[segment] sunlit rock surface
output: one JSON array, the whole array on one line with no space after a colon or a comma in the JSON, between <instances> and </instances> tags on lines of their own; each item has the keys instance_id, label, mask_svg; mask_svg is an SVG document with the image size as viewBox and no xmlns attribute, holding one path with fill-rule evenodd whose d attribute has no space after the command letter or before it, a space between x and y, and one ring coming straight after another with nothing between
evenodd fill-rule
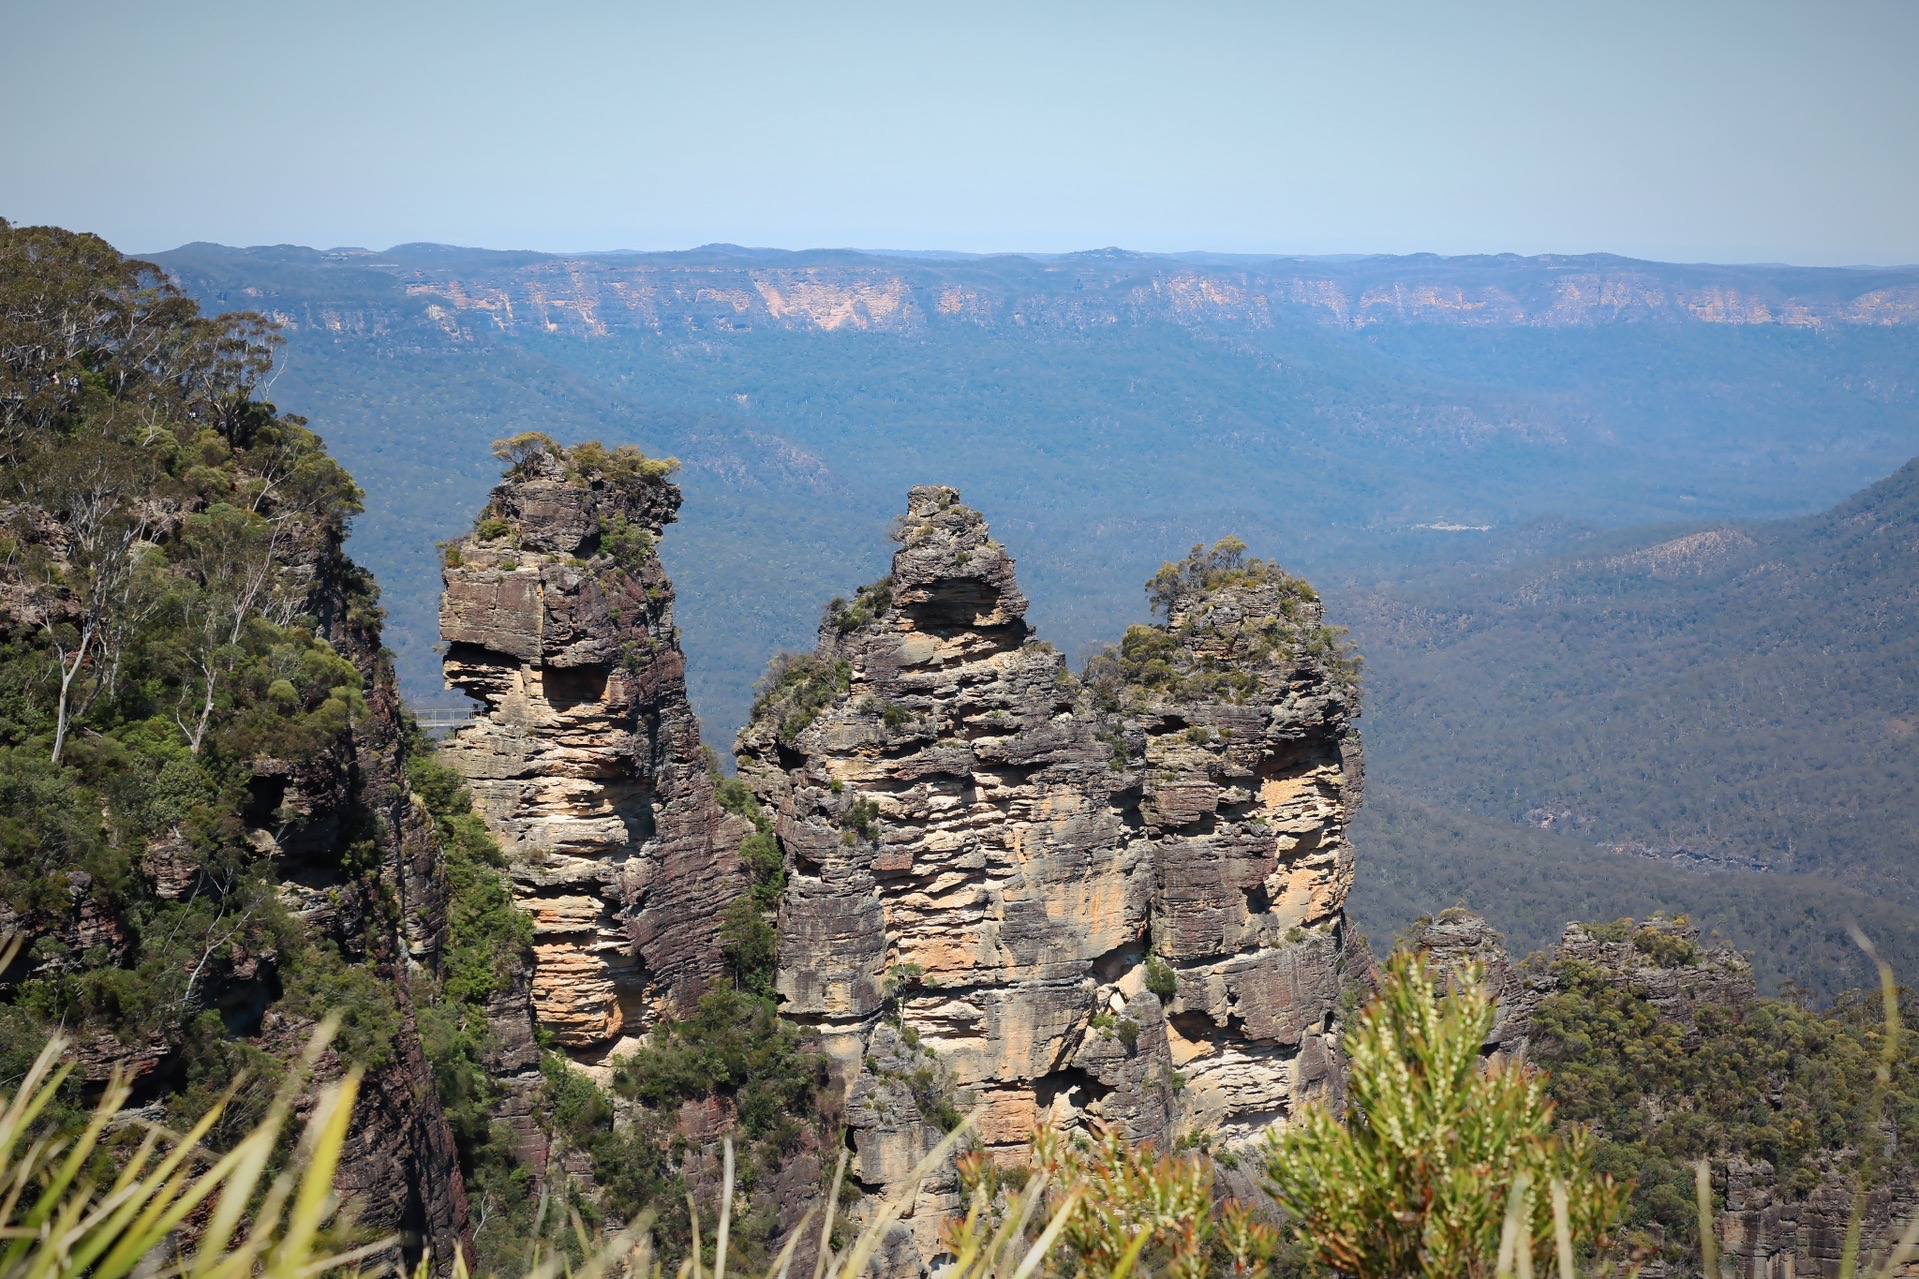
<instances>
[{"instance_id":1,"label":"sunlit rock surface","mask_svg":"<svg viewBox=\"0 0 1919 1279\"><path fill-rule=\"evenodd\" d=\"M742 774L776 815L789 877L782 909L779 989L787 1015L820 1029L846 1080L853 1175L871 1190L896 1184L935 1141L954 1108L978 1108L982 1141L1010 1155L1043 1120L1070 1126L1097 1119L1162 1142L1191 1135L1242 1145L1311 1099L1337 1100L1345 901L1354 873L1346 829L1361 797L1356 694L1309 587L1265 566L1165 586L1163 626L1136 629L1082 681L1029 628L1011 557L952 488L913 489L889 579L829 608L816 654L777 667L736 749ZM905 1223L922 1261L934 1257L955 1186L935 1176Z\"/></svg>"}]
</instances>

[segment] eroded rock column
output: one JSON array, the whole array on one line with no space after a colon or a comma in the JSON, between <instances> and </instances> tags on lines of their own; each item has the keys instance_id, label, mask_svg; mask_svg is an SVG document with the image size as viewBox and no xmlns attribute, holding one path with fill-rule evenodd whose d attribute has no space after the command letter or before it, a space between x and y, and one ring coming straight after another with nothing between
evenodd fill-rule
<instances>
[{"instance_id":1,"label":"eroded rock column","mask_svg":"<svg viewBox=\"0 0 1919 1279\"><path fill-rule=\"evenodd\" d=\"M745 887L737 856L742 829L719 809L684 684L684 660L672 618L673 590L657 556L657 542L679 507L680 495L659 463L591 447L539 452L518 464L494 493L473 534L448 546L441 617L447 683L484 703L479 716L442 746L446 759L467 777L485 820L508 854L516 898L536 923L533 1006L538 1022L578 1059L596 1060L669 1009L687 1007L723 969L718 934L722 911Z\"/></svg>"}]
</instances>

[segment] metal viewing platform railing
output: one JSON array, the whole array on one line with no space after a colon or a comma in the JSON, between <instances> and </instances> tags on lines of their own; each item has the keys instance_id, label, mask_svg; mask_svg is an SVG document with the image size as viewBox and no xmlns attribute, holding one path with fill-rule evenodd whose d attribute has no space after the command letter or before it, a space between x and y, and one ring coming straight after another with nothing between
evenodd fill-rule
<instances>
[{"instance_id":1,"label":"metal viewing platform railing","mask_svg":"<svg viewBox=\"0 0 1919 1279\"><path fill-rule=\"evenodd\" d=\"M475 708L438 707L413 707L413 714L420 727L436 737L465 726L473 721L477 712Z\"/></svg>"}]
</instances>

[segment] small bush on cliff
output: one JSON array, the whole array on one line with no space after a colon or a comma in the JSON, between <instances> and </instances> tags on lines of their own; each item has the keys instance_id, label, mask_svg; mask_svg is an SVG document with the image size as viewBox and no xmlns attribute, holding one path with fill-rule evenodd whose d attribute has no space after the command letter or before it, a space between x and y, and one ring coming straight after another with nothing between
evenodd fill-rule
<instances>
[{"instance_id":1,"label":"small bush on cliff","mask_svg":"<svg viewBox=\"0 0 1919 1279\"><path fill-rule=\"evenodd\" d=\"M842 816L842 825L847 836L865 839L873 838L878 832L878 826L881 810L876 801L865 799L854 799L846 808Z\"/></svg>"},{"instance_id":2,"label":"small bush on cliff","mask_svg":"<svg viewBox=\"0 0 1919 1279\"><path fill-rule=\"evenodd\" d=\"M1210 550L1202 545L1193 547L1184 560L1165 563L1145 587L1153 613L1166 618L1181 598L1243 585L1270 585L1283 587L1298 599L1310 601L1318 598L1311 585L1269 562L1245 556L1247 544L1230 535L1216 543Z\"/></svg>"},{"instance_id":3,"label":"small bush on cliff","mask_svg":"<svg viewBox=\"0 0 1919 1279\"><path fill-rule=\"evenodd\" d=\"M848 633L868 624L891 607L891 576L859 588L851 602L837 596L826 607L822 625L829 625L841 633Z\"/></svg>"},{"instance_id":4,"label":"small bush on cliff","mask_svg":"<svg viewBox=\"0 0 1919 1279\"><path fill-rule=\"evenodd\" d=\"M832 662L812 654L782 653L774 658L767 673L755 688L756 698L750 715L754 723L770 719L780 740L790 743L813 722L824 709L850 688L850 665L844 661Z\"/></svg>"},{"instance_id":5,"label":"small bush on cliff","mask_svg":"<svg viewBox=\"0 0 1919 1279\"><path fill-rule=\"evenodd\" d=\"M784 863L771 816L742 779L721 777L713 764L715 794L722 809L751 822L754 831L741 842L740 855L749 882L749 893L727 906L720 933L722 951L736 984L742 989L771 998L777 971L779 935L768 917L778 910L786 882Z\"/></svg>"},{"instance_id":6,"label":"small bush on cliff","mask_svg":"<svg viewBox=\"0 0 1919 1279\"><path fill-rule=\"evenodd\" d=\"M742 842L741 856L752 886L753 901L761 910L770 911L777 910L786 882L783 858L775 833L773 820L757 797L742 779L720 777L715 767L714 776L716 796L723 810L745 819L752 824L755 832Z\"/></svg>"},{"instance_id":7,"label":"small bush on cliff","mask_svg":"<svg viewBox=\"0 0 1919 1279\"><path fill-rule=\"evenodd\" d=\"M1548 1186L1564 1187L1571 1246L1588 1252L1605 1247L1623 1206L1625 1190L1593 1170L1592 1138L1585 1130L1556 1131L1545 1077L1523 1064L1484 1063L1480 1055L1495 1012L1477 969L1468 970L1450 990L1442 993L1424 956L1402 951L1389 959L1384 987L1347 1040L1351 1063L1351 1113L1344 1124L1323 1108L1309 1108L1296 1126L1268 1138L1266 1170L1274 1194L1291 1215L1289 1227L1317 1266L1361 1279L1492 1274L1500 1251L1502 1226L1517 1183L1532 1187L1524 1239L1538 1268L1550 1266L1557 1251Z\"/></svg>"},{"instance_id":8,"label":"small bush on cliff","mask_svg":"<svg viewBox=\"0 0 1919 1279\"><path fill-rule=\"evenodd\" d=\"M1157 956L1149 954L1146 960L1145 982L1146 988L1163 1003L1170 1003L1177 994L1177 976L1173 969Z\"/></svg>"},{"instance_id":9,"label":"small bush on cliff","mask_svg":"<svg viewBox=\"0 0 1919 1279\"><path fill-rule=\"evenodd\" d=\"M723 913L719 936L721 951L734 981L742 988L756 995L772 996L777 972L779 935L750 893L733 901Z\"/></svg>"},{"instance_id":10,"label":"small bush on cliff","mask_svg":"<svg viewBox=\"0 0 1919 1279\"><path fill-rule=\"evenodd\" d=\"M652 533L645 527L631 522L622 514L617 514L610 520L602 520L600 532L600 550L611 557L617 565L629 574L637 577L646 564L654 555L655 545Z\"/></svg>"}]
</instances>

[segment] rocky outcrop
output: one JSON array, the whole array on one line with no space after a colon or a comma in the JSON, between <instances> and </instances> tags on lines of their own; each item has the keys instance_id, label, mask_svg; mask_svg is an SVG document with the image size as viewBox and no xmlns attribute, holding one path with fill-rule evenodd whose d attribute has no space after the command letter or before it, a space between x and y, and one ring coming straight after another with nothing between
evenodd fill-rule
<instances>
[{"instance_id":1,"label":"rocky outcrop","mask_svg":"<svg viewBox=\"0 0 1919 1279\"><path fill-rule=\"evenodd\" d=\"M843 1073L855 1177L870 1189L895 1184L934 1141L951 1105L977 1107L981 1141L1011 1151L1043 1121L1072 1126L1097 1118L1146 1139L1201 1133L1238 1145L1309 1100L1337 1097L1344 913L1354 862L1345 831L1359 798L1360 762L1353 690L1309 587L1224 545L1156 581L1166 624L1136 628L1081 681L1029 628L1011 557L952 488L913 489L889 578L829 607L816 653L777 664L736 747L742 775L776 817L789 879L779 916L782 1011L819 1031ZM953 1186L935 1179L908 1220L922 1262L933 1257Z\"/></svg>"},{"instance_id":2,"label":"rocky outcrop","mask_svg":"<svg viewBox=\"0 0 1919 1279\"><path fill-rule=\"evenodd\" d=\"M1800 1275L1836 1279L1843 1273L1845 1243L1853 1208L1853 1186L1857 1170L1858 1152L1847 1150L1820 1159L1819 1182L1802 1196L1783 1185L1773 1165L1765 1160L1740 1158L1730 1161L1723 1176L1724 1207L1717 1219L1722 1252L1735 1279L1797 1279ZM1910 1173L1902 1173L1888 1184L1869 1187L1861 1231L1869 1257L1885 1251L1886 1243L1901 1236L1919 1203L1919 1187ZM1917 1268L1909 1261L1895 1272L1910 1277Z\"/></svg>"},{"instance_id":3,"label":"rocky outcrop","mask_svg":"<svg viewBox=\"0 0 1919 1279\"><path fill-rule=\"evenodd\" d=\"M539 1025L578 1058L596 1061L672 1007L685 1008L722 970L719 915L745 888L736 853L745 828L721 811L685 689L685 662L673 622L673 592L655 548L681 501L663 466L631 455L543 448L522 459L497 489L473 534L448 546L441 617L447 682L484 704L475 720L442 744L442 757L468 779L478 808L509 857L514 893L536 928L530 1000Z\"/></svg>"},{"instance_id":4,"label":"rocky outcrop","mask_svg":"<svg viewBox=\"0 0 1919 1279\"><path fill-rule=\"evenodd\" d=\"M1494 1020L1485 1042L1486 1053L1523 1058L1533 1012L1541 999L1554 988L1550 974L1512 961L1504 947L1503 938L1484 918L1464 909L1454 908L1417 921L1405 937L1407 946L1425 952L1435 966L1459 979L1475 969L1495 1000Z\"/></svg>"},{"instance_id":5,"label":"rocky outcrop","mask_svg":"<svg viewBox=\"0 0 1919 1279\"><path fill-rule=\"evenodd\" d=\"M437 969L447 945L448 897L442 848L432 821L407 781L407 731L402 700L381 636L371 579L342 554L343 529L330 529L291 570L312 586L306 608L329 643L360 671L366 710L332 749L294 767L257 760L252 787L255 812L273 814L273 822L255 828L251 841L278 869L280 898L314 931L330 937L345 957L370 969L392 996L399 1023L390 1062L364 1079L335 1187L362 1227L397 1235L403 1243L377 1262L413 1265L430 1252L436 1273L450 1273L456 1252L471 1254L471 1217L458 1152L416 1018L412 975ZM270 956L235 954L222 975L221 1007L227 1021L246 1026L267 1016L273 985ZM149 849L150 873L159 887L186 871L173 849ZM277 1053L288 1059L305 1049L309 1026L289 1035L283 1025ZM371 868L353 864L351 842L369 835L379 856ZM330 1055L319 1076L330 1079L342 1068Z\"/></svg>"},{"instance_id":6,"label":"rocky outcrop","mask_svg":"<svg viewBox=\"0 0 1919 1279\"><path fill-rule=\"evenodd\" d=\"M1475 964L1500 1002L1487 1051L1553 1059L1554 1041L1533 1023L1543 1001L1565 990L1600 987L1623 995L1646 1011L1641 1027L1672 1027L1687 1051L1699 1048L1703 1025L1737 1022L1760 1005L1749 961L1727 945L1702 945L1697 928L1685 920L1662 917L1604 925L1570 924L1553 952L1515 966L1486 920L1458 908L1418 922L1407 941L1428 953L1435 963L1458 973ZM1807 1169L1788 1179L1772 1163L1746 1150L1713 1152L1715 1189L1722 1203L1716 1226L1727 1273L1742 1279L1791 1279L1799 1275L1839 1275L1861 1153L1842 1146L1818 1151ZM1863 1236L1869 1249L1899 1235L1919 1199L1919 1185L1901 1159L1867 1197ZM1690 1098L1651 1093L1634 1101L1649 1112L1648 1123L1668 1124L1693 1105ZM1784 1058L1743 1064L1758 1095L1777 1107L1783 1104L1773 1072L1786 1063ZM1688 1273L1687 1257L1657 1256L1639 1268L1650 1277ZM1634 1133L1609 1134L1630 1142Z\"/></svg>"}]
</instances>

